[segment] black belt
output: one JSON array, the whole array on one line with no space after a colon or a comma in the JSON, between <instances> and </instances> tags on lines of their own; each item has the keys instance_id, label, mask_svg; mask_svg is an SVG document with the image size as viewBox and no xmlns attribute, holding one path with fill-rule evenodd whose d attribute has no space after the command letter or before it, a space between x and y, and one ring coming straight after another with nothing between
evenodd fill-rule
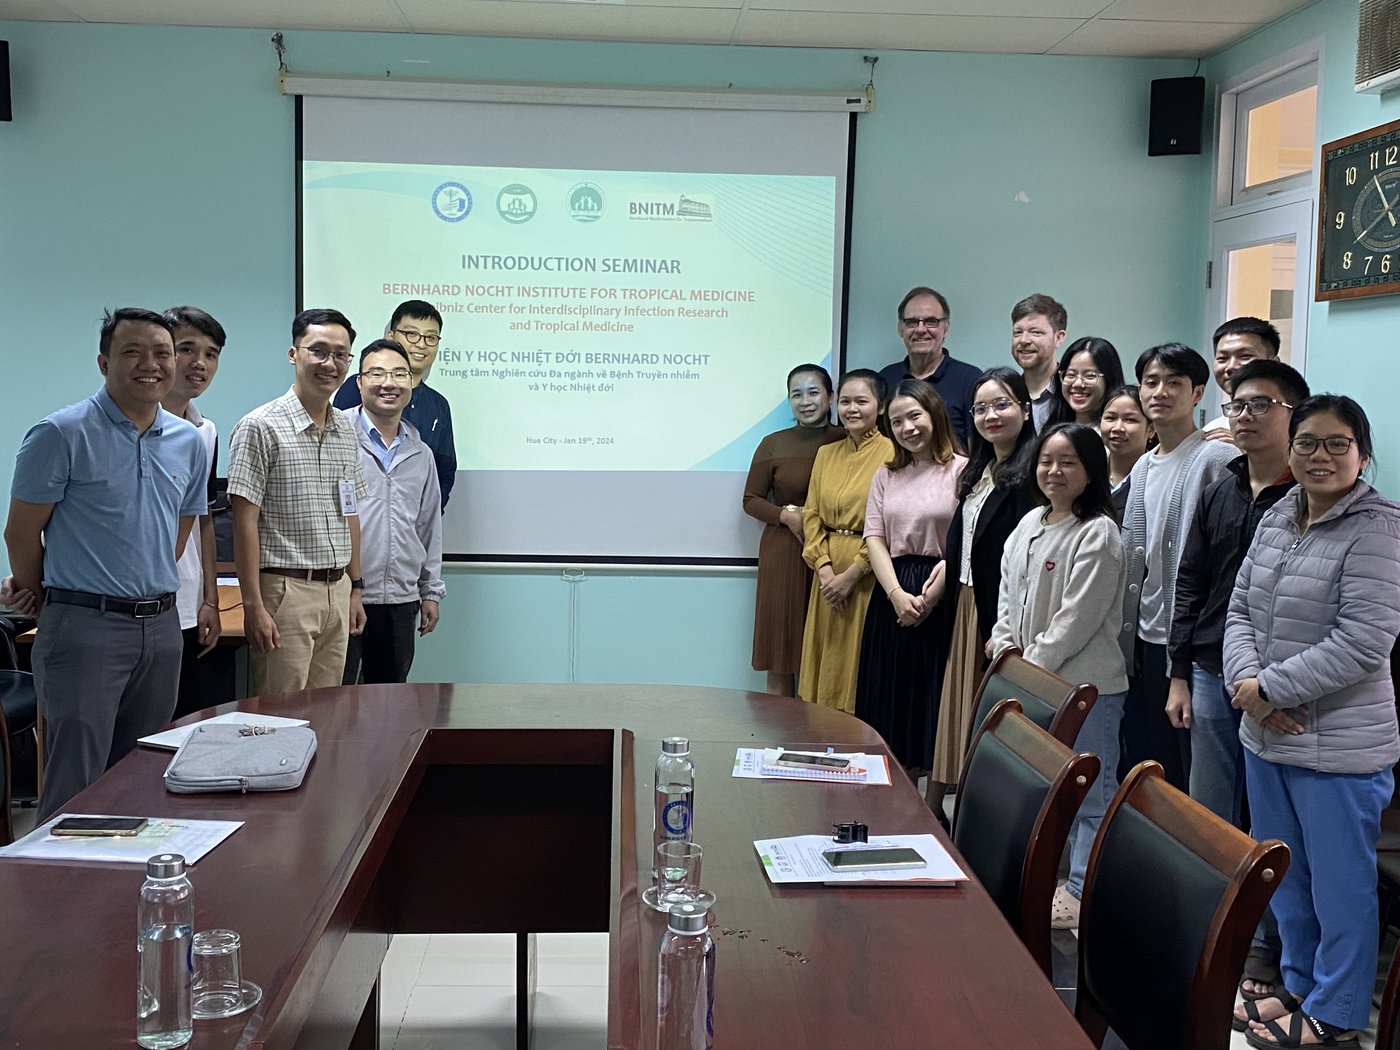
<instances>
[{"instance_id":1,"label":"black belt","mask_svg":"<svg viewBox=\"0 0 1400 1050\"><path fill-rule=\"evenodd\" d=\"M309 569L270 567L264 567L259 570L264 573L277 575L309 582L319 582L334 583L339 581L345 574L346 570L342 567L323 569Z\"/></svg>"},{"instance_id":2,"label":"black belt","mask_svg":"<svg viewBox=\"0 0 1400 1050\"><path fill-rule=\"evenodd\" d=\"M114 612L138 618L151 618L174 608L176 597L174 593L167 593L153 598L133 599L120 598L81 591L51 588L46 593L46 602L93 608L103 612Z\"/></svg>"}]
</instances>

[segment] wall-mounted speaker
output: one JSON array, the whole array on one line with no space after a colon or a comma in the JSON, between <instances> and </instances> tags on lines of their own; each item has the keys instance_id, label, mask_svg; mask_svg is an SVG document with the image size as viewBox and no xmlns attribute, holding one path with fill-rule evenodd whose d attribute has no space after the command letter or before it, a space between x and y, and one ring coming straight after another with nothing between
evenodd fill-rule
<instances>
[{"instance_id":1,"label":"wall-mounted speaker","mask_svg":"<svg viewBox=\"0 0 1400 1050\"><path fill-rule=\"evenodd\" d=\"M0 121L12 121L12 115L8 42L0 39Z\"/></svg>"},{"instance_id":2,"label":"wall-mounted speaker","mask_svg":"<svg viewBox=\"0 0 1400 1050\"><path fill-rule=\"evenodd\" d=\"M1205 80L1201 77L1154 79L1151 83L1148 156L1200 154L1202 145L1202 127L1205 93Z\"/></svg>"}]
</instances>

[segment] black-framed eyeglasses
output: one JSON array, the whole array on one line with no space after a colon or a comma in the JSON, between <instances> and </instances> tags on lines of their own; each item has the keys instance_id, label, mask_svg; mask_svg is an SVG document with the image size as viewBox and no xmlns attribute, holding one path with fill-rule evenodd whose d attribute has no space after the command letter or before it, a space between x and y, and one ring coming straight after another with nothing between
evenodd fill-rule
<instances>
[{"instance_id":1,"label":"black-framed eyeglasses","mask_svg":"<svg viewBox=\"0 0 1400 1050\"><path fill-rule=\"evenodd\" d=\"M1355 438L1339 436L1331 436L1324 438L1319 438L1311 436L1297 436L1290 441L1290 450L1298 455L1307 456L1314 454L1320 446L1330 455L1339 457L1347 454L1355 443Z\"/></svg>"},{"instance_id":2,"label":"black-framed eyeglasses","mask_svg":"<svg viewBox=\"0 0 1400 1050\"><path fill-rule=\"evenodd\" d=\"M980 417L984 415L990 410L994 410L999 414L1004 413L1012 409L1017 403L1007 398L999 398L989 402L979 402L972 405L970 410L973 417Z\"/></svg>"},{"instance_id":3,"label":"black-framed eyeglasses","mask_svg":"<svg viewBox=\"0 0 1400 1050\"><path fill-rule=\"evenodd\" d=\"M332 360L338 365L348 365L353 355L347 351L336 351L329 345L322 343L316 343L311 345L297 348L306 351L309 357L316 363L323 363L328 360Z\"/></svg>"},{"instance_id":4,"label":"black-framed eyeglasses","mask_svg":"<svg viewBox=\"0 0 1400 1050\"><path fill-rule=\"evenodd\" d=\"M411 378L411 371L405 367L396 368L389 370L378 367L363 370L360 374L361 378L377 383L382 382L387 378L391 377L398 382L408 382Z\"/></svg>"},{"instance_id":5,"label":"black-framed eyeglasses","mask_svg":"<svg viewBox=\"0 0 1400 1050\"><path fill-rule=\"evenodd\" d=\"M438 345L441 339L440 334L420 332L416 330L398 328L393 330L412 344L421 344L427 347L434 347Z\"/></svg>"},{"instance_id":6,"label":"black-framed eyeglasses","mask_svg":"<svg viewBox=\"0 0 1400 1050\"><path fill-rule=\"evenodd\" d=\"M1250 414L1257 417L1267 414L1273 405L1277 405L1291 411L1295 406L1273 398L1261 396L1244 400L1232 400L1223 404L1222 411L1226 417L1234 418L1243 414L1247 409Z\"/></svg>"},{"instance_id":7,"label":"black-framed eyeglasses","mask_svg":"<svg viewBox=\"0 0 1400 1050\"><path fill-rule=\"evenodd\" d=\"M930 329L936 328L942 326L949 318L943 317L929 316L931 317L907 317L901 318L901 323L907 328L911 330L915 330L921 326Z\"/></svg>"}]
</instances>

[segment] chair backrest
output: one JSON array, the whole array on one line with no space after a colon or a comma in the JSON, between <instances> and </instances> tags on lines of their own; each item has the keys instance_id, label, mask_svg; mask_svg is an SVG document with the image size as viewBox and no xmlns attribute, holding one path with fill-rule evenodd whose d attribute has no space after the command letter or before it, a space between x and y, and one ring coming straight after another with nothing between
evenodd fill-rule
<instances>
[{"instance_id":1,"label":"chair backrest","mask_svg":"<svg viewBox=\"0 0 1400 1050\"><path fill-rule=\"evenodd\" d=\"M1231 1032L1223 1022L1235 1001L1236 987L1256 925L1291 860L1287 847L1277 839L1258 843L1165 782L1160 764L1143 761L1128 774L1108 807L1089 858L1080 915L1076 1016L1091 1038L1101 1045L1106 1025L1132 1050L1202 1050L1229 1047Z\"/></svg>"},{"instance_id":2,"label":"chair backrest","mask_svg":"<svg viewBox=\"0 0 1400 1050\"><path fill-rule=\"evenodd\" d=\"M1050 914L1058 866L1078 808L1100 768L1098 755L1076 754L1026 717L1015 699L998 702L976 736L959 781L952 839L981 884L985 887L1048 978L1052 977Z\"/></svg>"},{"instance_id":3,"label":"chair backrest","mask_svg":"<svg viewBox=\"0 0 1400 1050\"><path fill-rule=\"evenodd\" d=\"M4 705L0 703L0 846L9 845L13 840L13 828L11 820L12 790L12 764L9 741L9 729L4 713Z\"/></svg>"},{"instance_id":4,"label":"chair backrest","mask_svg":"<svg viewBox=\"0 0 1400 1050\"><path fill-rule=\"evenodd\" d=\"M0 670L0 846L12 841L13 832L11 818L13 764L10 743L10 733L19 734L34 730L37 714L37 696L31 673L14 670Z\"/></svg>"},{"instance_id":5,"label":"chair backrest","mask_svg":"<svg viewBox=\"0 0 1400 1050\"><path fill-rule=\"evenodd\" d=\"M1018 699L1026 717L1072 749L1082 725L1098 696L1097 687L1087 684L1075 685L1027 660L1013 647L1002 652L987 669L980 684L969 731L969 743L996 704L1004 699Z\"/></svg>"}]
</instances>

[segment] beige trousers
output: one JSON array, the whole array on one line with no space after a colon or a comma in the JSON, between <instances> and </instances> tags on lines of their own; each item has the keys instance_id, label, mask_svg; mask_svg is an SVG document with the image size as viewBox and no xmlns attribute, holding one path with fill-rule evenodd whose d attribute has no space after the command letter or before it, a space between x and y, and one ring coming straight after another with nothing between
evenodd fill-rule
<instances>
[{"instance_id":1,"label":"beige trousers","mask_svg":"<svg viewBox=\"0 0 1400 1050\"><path fill-rule=\"evenodd\" d=\"M347 574L335 583L299 580L270 573L260 573L259 584L264 605L276 624L280 639L278 647L266 653L250 652L251 689L255 695L268 695L341 684L344 671L349 628L350 581Z\"/></svg>"}]
</instances>

